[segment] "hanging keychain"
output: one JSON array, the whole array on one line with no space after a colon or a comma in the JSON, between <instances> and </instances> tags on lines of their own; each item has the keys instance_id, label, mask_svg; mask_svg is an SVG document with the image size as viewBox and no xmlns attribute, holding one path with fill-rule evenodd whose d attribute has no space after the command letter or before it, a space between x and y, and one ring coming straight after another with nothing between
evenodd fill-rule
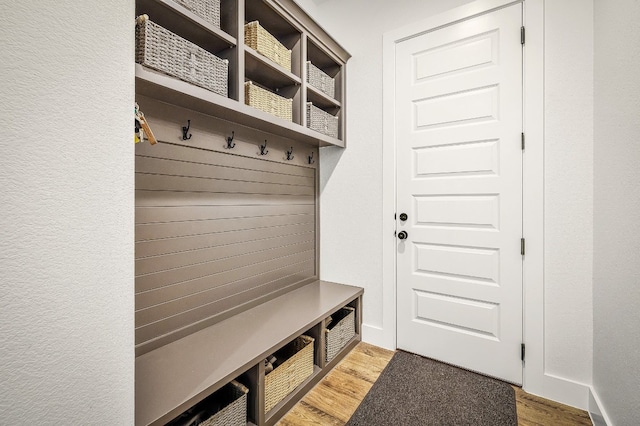
<instances>
[{"instance_id":1,"label":"hanging keychain","mask_svg":"<svg viewBox=\"0 0 640 426\"><path fill-rule=\"evenodd\" d=\"M137 143L144 140L145 136L149 141L151 145L156 145L157 141L150 128L143 113L139 109L138 103L135 103L135 131L134 142Z\"/></svg>"}]
</instances>

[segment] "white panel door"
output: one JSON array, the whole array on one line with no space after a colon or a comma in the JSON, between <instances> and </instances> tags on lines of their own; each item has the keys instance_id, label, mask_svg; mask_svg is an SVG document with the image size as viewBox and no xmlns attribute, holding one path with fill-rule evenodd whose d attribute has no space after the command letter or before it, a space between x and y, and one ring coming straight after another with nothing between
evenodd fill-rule
<instances>
[{"instance_id":1,"label":"white panel door","mask_svg":"<svg viewBox=\"0 0 640 426\"><path fill-rule=\"evenodd\" d=\"M522 46L520 40L522 9L518 4L408 39L397 45L395 94L397 165L397 232L407 232L407 238L397 240L397 340L399 348L516 383L522 383L521 343L522 339L522 261L521 248L522 226ZM408 215L401 221L400 213Z\"/></svg>"}]
</instances>

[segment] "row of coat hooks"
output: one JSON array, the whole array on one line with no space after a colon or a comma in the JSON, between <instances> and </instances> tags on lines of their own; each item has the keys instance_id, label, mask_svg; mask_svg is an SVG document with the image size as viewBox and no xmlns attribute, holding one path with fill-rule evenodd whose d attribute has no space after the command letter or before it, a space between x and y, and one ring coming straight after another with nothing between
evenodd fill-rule
<instances>
[{"instance_id":1,"label":"row of coat hooks","mask_svg":"<svg viewBox=\"0 0 640 426\"><path fill-rule=\"evenodd\" d=\"M189 131L190 129L190 120L187 120L187 126L182 126L182 139L187 140L191 139L192 135ZM231 131L231 136L226 137L226 146L223 147L226 149L232 149L237 145L233 141L235 136L235 132ZM259 145L260 150L259 155L263 156L268 154L267 145L267 141L265 138L264 144ZM290 147L290 149L286 151L286 160L290 161L294 159L293 151L293 147ZM313 150L308 157L308 164L312 164L315 163Z\"/></svg>"}]
</instances>

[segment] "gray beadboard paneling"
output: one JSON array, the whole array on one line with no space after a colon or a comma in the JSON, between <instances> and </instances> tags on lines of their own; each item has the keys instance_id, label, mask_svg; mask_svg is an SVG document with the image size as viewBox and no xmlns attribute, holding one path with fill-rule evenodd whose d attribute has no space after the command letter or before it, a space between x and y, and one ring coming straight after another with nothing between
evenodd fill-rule
<instances>
[{"instance_id":1,"label":"gray beadboard paneling","mask_svg":"<svg viewBox=\"0 0 640 426\"><path fill-rule=\"evenodd\" d=\"M254 253L249 253L238 256L213 260L177 268L165 270L155 273L147 274L136 277L136 282L138 285L137 292L146 292L158 288L177 285L186 282L191 282L197 279L209 277L231 271L236 271L251 267L256 267L263 263L284 258L305 251L314 249L313 241L287 246L274 248Z\"/></svg>"},{"instance_id":2,"label":"gray beadboard paneling","mask_svg":"<svg viewBox=\"0 0 640 426\"><path fill-rule=\"evenodd\" d=\"M283 227L290 225L313 223L314 219L314 215L281 215L268 217L260 216L205 220L201 220L175 221L167 223L155 223L140 225L136 226L136 241L143 241L167 238L171 238L234 231L246 229L258 229L274 227L278 226Z\"/></svg>"},{"instance_id":3,"label":"gray beadboard paneling","mask_svg":"<svg viewBox=\"0 0 640 426\"><path fill-rule=\"evenodd\" d=\"M135 342L138 355L216 322L228 313L287 290L316 277L317 265L317 177L315 168L203 149L165 143L160 133L158 145L136 147L135 306Z\"/></svg>"},{"instance_id":4,"label":"gray beadboard paneling","mask_svg":"<svg viewBox=\"0 0 640 426\"><path fill-rule=\"evenodd\" d=\"M165 303L138 310L135 316L136 323L140 326L147 325L162 320L163 318L178 314L196 307L212 303L226 298L230 287L237 293L240 293L259 288L267 283L275 282L286 277L290 277L313 266L311 259L298 263L290 264L275 270L251 276L242 280L233 281L227 284L176 299L171 300Z\"/></svg>"},{"instance_id":5,"label":"gray beadboard paneling","mask_svg":"<svg viewBox=\"0 0 640 426\"><path fill-rule=\"evenodd\" d=\"M206 178L226 180L240 180L244 181L306 186L314 186L313 176L292 174L295 170L289 170L289 173L279 173L272 171L276 168L271 167L271 171L260 171L249 169L241 169L233 167L207 164L201 162L187 161L183 161L171 159L148 157L136 157L136 173L158 173L160 170L163 174L179 176L196 176ZM175 147L178 149L185 149L182 147ZM202 157L198 160L202 161Z\"/></svg>"},{"instance_id":6,"label":"gray beadboard paneling","mask_svg":"<svg viewBox=\"0 0 640 426\"><path fill-rule=\"evenodd\" d=\"M281 247L292 247L293 250L297 249L302 242L314 242L315 237L313 232L303 234L298 234L282 236L261 240L200 249L149 257L136 260L135 265L135 272L137 276L142 275L158 273L172 269L176 269L188 266L211 262L215 259L221 260L237 258L275 249ZM273 254L268 252L267 257ZM258 260L257 256L254 261Z\"/></svg>"},{"instance_id":7,"label":"gray beadboard paneling","mask_svg":"<svg viewBox=\"0 0 640 426\"><path fill-rule=\"evenodd\" d=\"M146 174L136 173L135 180L135 186L137 190L189 192L200 192L216 194L243 194L252 195L256 194L265 195L295 195L314 196L313 186L286 185L269 183L240 181L238 180L225 180L197 177L171 176L160 174Z\"/></svg>"},{"instance_id":8,"label":"gray beadboard paneling","mask_svg":"<svg viewBox=\"0 0 640 426\"><path fill-rule=\"evenodd\" d=\"M253 158L216 151L197 148L193 148L185 150L185 146L168 143L163 143L151 146L146 144L136 148L136 170L145 157L156 158L162 158L177 161L181 161L220 166L241 170L259 171L296 176L302 176L314 178L316 171L312 168L280 163L258 158ZM159 140L163 141L162 135L156 134Z\"/></svg>"},{"instance_id":9,"label":"gray beadboard paneling","mask_svg":"<svg viewBox=\"0 0 640 426\"><path fill-rule=\"evenodd\" d=\"M223 246L252 241L257 241L264 240L281 236L294 235L308 233L313 233L315 229L314 224L310 223L304 223L284 226L280 226L263 228L256 228L211 234L203 234L174 238L136 242L136 258L166 254L175 253L203 248Z\"/></svg>"},{"instance_id":10,"label":"gray beadboard paneling","mask_svg":"<svg viewBox=\"0 0 640 426\"><path fill-rule=\"evenodd\" d=\"M268 206L263 205L256 206L255 210L251 210L244 206L178 206L171 208L158 209L153 207L137 207L135 216L136 224L149 224L157 222L169 222L199 220L207 220L231 218L254 217L306 214L315 215L315 210L313 205L283 205L285 206L271 205Z\"/></svg>"},{"instance_id":11,"label":"gray beadboard paneling","mask_svg":"<svg viewBox=\"0 0 640 426\"><path fill-rule=\"evenodd\" d=\"M147 207L166 207L192 205L210 205L214 206L235 205L243 205L247 206L258 205L267 205L314 204L315 200L315 196L291 195L276 195L224 193L184 192L167 191L163 190L136 190L136 205Z\"/></svg>"},{"instance_id":12,"label":"gray beadboard paneling","mask_svg":"<svg viewBox=\"0 0 640 426\"><path fill-rule=\"evenodd\" d=\"M198 323L206 320L220 313L260 296L265 293L270 293L279 289L285 288L300 282L312 272L310 267L306 270L302 270L299 272L272 282L263 283L260 287L255 288L243 293L238 293L225 298L220 299L212 303L189 310L173 316L169 316L160 321L144 326L137 328L135 332L135 341L137 345L145 341L176 331L189 327L198 325Z\"/></svg>"}]
</instances>

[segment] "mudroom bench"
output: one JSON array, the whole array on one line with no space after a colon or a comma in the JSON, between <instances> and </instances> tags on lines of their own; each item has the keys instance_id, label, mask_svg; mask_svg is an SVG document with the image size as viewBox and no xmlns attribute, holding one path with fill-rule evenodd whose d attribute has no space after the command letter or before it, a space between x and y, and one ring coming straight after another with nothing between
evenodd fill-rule
<instances>
[{"instance_id":1,"label":"mudroom bench","mask_svg":"<svg viewBox=\"0 0 640 426\"><path fill-rule=\"evenodd\" d=\"M208 426L273 425L360 340L363 289L319 280L320 188L319 176L320 146L346 147L346 64L351 55L293 0L136 0L136 52L135 157L136 214L135 219L135 425L183 425L198 423Z\"/></svg>"},{"instance_id":2,"label":"mudroom bench","mask_svg":"<svg viewBox=\"0 0 640 426\"><path fill-rule=\"evenodd\" d=\"M322 281L315 281L187 336L137 357L135 365L136 377L136 425L154 425L165 424L232 381L237 380L247 389L247 425L273 425L307 392L326 374L360 341L362 288ZM271 409L265 410L265 359L303 334L313 338L313 373ZM327 361L326 340L326 330L332 320L331 316L346 308L354 313L355 334L346 341L331 360Z\"/></svg>"}]
</instances>

